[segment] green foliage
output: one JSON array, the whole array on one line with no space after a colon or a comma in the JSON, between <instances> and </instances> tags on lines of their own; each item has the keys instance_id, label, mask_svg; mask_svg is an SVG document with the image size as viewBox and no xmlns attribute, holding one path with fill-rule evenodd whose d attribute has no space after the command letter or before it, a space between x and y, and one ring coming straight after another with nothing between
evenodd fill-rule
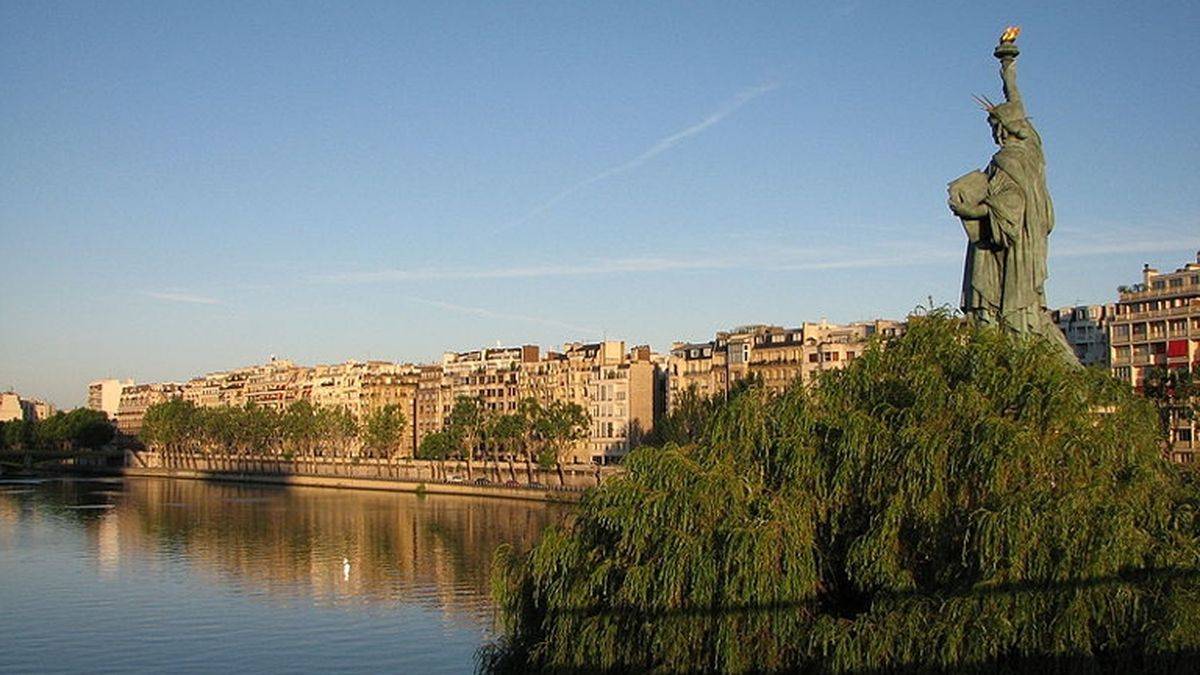
<instances>
[{"instance_id":1,"label":"green foliage","mask_svg":"<svg viewBox=\"0 0 1200 675\"><path fill-rule=\"evenodd\" d=\"M295 448L302 454L309 454L317 444L320 439L320 430L318 426L315 409L306 399L290 404L284 412L280 422L280 432L285 442L291 447Z\"/></svg>"},{"instance_id":2,"label":"green foliage","mask_svg":"<svg viewBox=\"0 0 1200 675\"><path fill-rule=\"evenodd\" d=\"M78 408L68 412L60 411L45 419L36 421L15 421L9 424L17 425L13 432L15 445L27 448L66 449L76 448L97 449L109 443L115 435L115 430L106 415L102 412L84 408Z\"/></svg>"},{"instance_id":3,"label":"green foliage","mask_svg":"<svg viewBox=\"0 0 1200 675\"><path fill-rule=\"evenodd\" d=\"M1143 393L1154 405L1159 415L1160 427L1165 442L1171 443L1171 426L1183 420L1193 420L1200 408L1200 385L1185 365L1177 368L1155 367L1147 370L1143 383Z\"/></svg>"},{"instance_id":4,"label":"green foliage","mask_svg":"<svg viewBox=\"0 0 1200 675\"><path fill-rule=\"evenodd\" d=\"M399 405L392 404L373 411L366 416L362 430L363 441L366 448L372 451L381 457L390 457L398 451L407 423L406 418Z\"/></svg>"},{"instance_id":5,"label":"green foliage","mask_svg":"<svg viewBox=\"0 0 1200 675\"><path fill-rule=\"evenodd\" d=\"M680 392L678 400L673 402L672 410L661 418L655 425L645 444L662 446L669 444L682 445L700 441L712 418L721 407L725 400L723 394L707 397L700 395L694 386Z\"/></svg>"},{"instance_id":6,"label":"green foliage","mask_svg":"<svg viewBox=\"0 0 1200 675\"><path fill-rule=\"evenodd\" d=\"M503 638L480 653L484 670L519 672L542 669L717 671L807 670L836 672L921 667L953 669L1041 658L1103 658L1110 664L1200 649L1200 492L1160 455L1154 411L1149 404L1103 373L1067 366L1052 344L1022 340L936 315L914 318L904 338L872 347L846 368L773 398L756 386L735 394L704 426L699 443L637 450L626 459L627 473L588 494L566 529L549 531L526 557L497 551L493 588L503 611Z\"/></svg>"},{"instance_id":7,"label":"green foliage","mask_svg":"<svg viewBox=\"0 0 1200 675\"><path fill-rule=\"evenodd\" d=\"M537 406L535 414L530 421L536 436L541 442L538 453L538 461L542 468L548 468L560 461L562 455L572 443L587 437L590 420L590 416L583 407L578 404L555 400L545 406Z\"/></svg>"},{"instance_id":8,"label":"green foliage","mask_svg":"<svg viewBox=\"0 0 1200 675\"><path fill-rule=\"evenodd\" d=\"M107 444L114 438L116 430L103 412L80 408L67 413L67 420L68 438L77 446L89 449L97 449Z\"/></svg>"},{"instance_id":9,"label":"green foliage","mask_svg":"<svg viewBox=\"0 0 1200 675\"><path fill-rule=\"evenodd\" d=\"M527 420L523 414L517 413L498 415L492 419L488 430L490 438L502 447L511 449L521 442L526 434Z\"/></svg>"},{"instance_id":10,"label":"green foliage","mask_svg":"<svg viewBox=\"0 0 1200 675\"><path fill-rule=\"evenodd\" d=\"M188 401L173 399L150 406L145 413L140 438L149 445L169 451L220 449L224 453L251 453L286 452L311 455L319 448L345 448L359 437L360 429L352 414L343 408L314 408L306 402L295 403L282 413L251 403L245 406L198 407Z\"/></svg>"},{"instance_id":11,"label":"green foliage","mask_svg":"<svg viewBox=\"0 0 1200 675\"><path fill-rule=\"evenodd\" d=\"M449 432L441 431L428 434L421 440L416 454L418 458L432 460L444 460L453 455L457 449L457 443Z\"/></svg>"},{"instance_id":12,"label":"green foliage","mask_svg":"<svg viewBox=\"0 0 1200 675\"><path fill-rule=\"evenodd\" d=\"M35 439L35 423L29 420L12 420L4 424L4 436L5 446L12 449L28 449L34 447Z\"/></svg>"},{"instance_id":13,"label":"green foliage","mask_svg":"<svg viewBox=\"0 0 1200 675\"><path fill-rule=\"evenodd\" d=\"M464 455L473 453L486 424L483 404L480 399L466 396L459 396L456 400L446 423L446 427L450 438L454 439L459 444Z\"/></svg>"},{"instance_id":14,"label":"green foliage","mask_svg":"<svg viewBox=\"0 0 1200 675\"><path fill-rule=\"evenodd\" d=\"M195 423L200 411L191 402L176 398L152 405L146 411L143 417L143 424L140 436L148 444L166 447L177 446L196 434L198 425Z\"/></svg>"},{"instance_id":15,"label":"green foliage","mask_svg":"<svg viewBox=\"0 0 1200 675\"><path fill-rule=\"evenodd\" d=\"M338 406L334 408L324 407L318 408L316 414L316 424L318 437L326 440L336 446L343 448L359 436L359 427L353 416L346 408Z\"/></svg>"}]
</instances>

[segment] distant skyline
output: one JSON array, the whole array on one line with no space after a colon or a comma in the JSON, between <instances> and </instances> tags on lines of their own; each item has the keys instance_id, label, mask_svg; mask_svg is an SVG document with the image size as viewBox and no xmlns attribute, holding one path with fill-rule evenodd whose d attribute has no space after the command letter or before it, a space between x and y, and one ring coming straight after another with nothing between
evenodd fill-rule
<instances>
[{"instance_id":1,"label":"distant skyline","mask_svg":"<svg viewBox=\"0 0 1200 675\"><path fill-rule=\"evenodd\" d=\"M277 356L308 364L372 358L419 362L479 346L614 338L666 349L672 340L700 340L735 324L899 318L928 301L957 305L965 236L945 205L945 183L987 161L994 149L972 94L1000 95L992 47L1005 24L1021 23L1020 85L1044 139L1058 226L1050 238L1050 305L1115 301L1117 285L1137 283L1143 262L1170 271L1193 259L1200 244L1200 200L1193 163L1200 150L1192 112L1200 108L1200 4L1194 2L978 5L847 2L811 8L792 3L453 4L349 3L3 3L0 7L0 231L5 247L0 386L65 407L83 404L90 379L178 380Z\"/></svg>"}]
</instances>

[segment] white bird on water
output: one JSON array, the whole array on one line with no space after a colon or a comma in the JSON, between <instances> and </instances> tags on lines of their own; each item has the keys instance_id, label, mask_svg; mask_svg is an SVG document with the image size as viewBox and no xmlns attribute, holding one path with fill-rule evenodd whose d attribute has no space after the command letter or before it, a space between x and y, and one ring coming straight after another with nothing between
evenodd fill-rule
<instances>
[{"instance_id":1,"label":"white bird on water","mask_svg":"<svg viewBox=\"0 0 1200 675\"><path fill-rule=\"evenodd\" d=\"M342 563L343 579L348 581L350 573L351 565L349 560L344 555Z\"/></svg>"}]
</instances>

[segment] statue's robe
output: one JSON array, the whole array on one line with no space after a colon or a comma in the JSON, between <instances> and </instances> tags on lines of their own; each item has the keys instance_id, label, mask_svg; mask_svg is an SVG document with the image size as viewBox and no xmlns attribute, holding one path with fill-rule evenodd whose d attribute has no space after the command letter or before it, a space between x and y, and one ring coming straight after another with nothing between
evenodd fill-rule
<instances>
[{"instance_id":1,"label":"statue's robe","mask_svg":"<svg viewBox=\"0 0 1200 675\"><path fill-rule=\"evenodd\" d=\"M1074 354L1058 327L1050 320L1046 305L1044 285L1047 277L1048 237L1054 226L1054 213L1045 178L1045 162L1040 138L1031 125L1025 139L1011 139L994 155L988 169L988 193L984 200L988 210L989 233L995 246L999 249L1002 271L1000 313L1002 324L1010 330L1024 334L1034 333L1044 335Z\"/></svg>"},{"instance_id":2,"label":"statue's robe","mask_svg":"<svg viewBox=\"0 0 1200 675\"><path fill-rule=\"evenodd\" d=\"M988 220L962 217L961 221L968 240L965 258L960 306L964 314L983 324L998 324L1002 292L1002 264L1000 258L1002 251L995 245ZM950 201L954 204L976 205L981 204L988 191L988 176L982 172L974 170L949 184Z\"/></svg>"}]
</instances>

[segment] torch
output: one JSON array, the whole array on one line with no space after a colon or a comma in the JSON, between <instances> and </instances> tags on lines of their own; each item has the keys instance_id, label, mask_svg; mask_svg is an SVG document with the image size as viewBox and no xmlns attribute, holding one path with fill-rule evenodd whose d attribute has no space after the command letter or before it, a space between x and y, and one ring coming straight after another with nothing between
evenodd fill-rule
<instances>
[{"instance_id":1,"label":"torch","mask_svg":"<svg viewBox=\"0 0 1200 675\"><path fill-rule=\"evenodd\" d=\"M1001 61L1001 65L1006 65L1014 60L1020 53L1015 41L1021 30L1019 26L1008 26L1001 35L997 46L994 51L994 56Z\"/></svg>"}]
</instances>

